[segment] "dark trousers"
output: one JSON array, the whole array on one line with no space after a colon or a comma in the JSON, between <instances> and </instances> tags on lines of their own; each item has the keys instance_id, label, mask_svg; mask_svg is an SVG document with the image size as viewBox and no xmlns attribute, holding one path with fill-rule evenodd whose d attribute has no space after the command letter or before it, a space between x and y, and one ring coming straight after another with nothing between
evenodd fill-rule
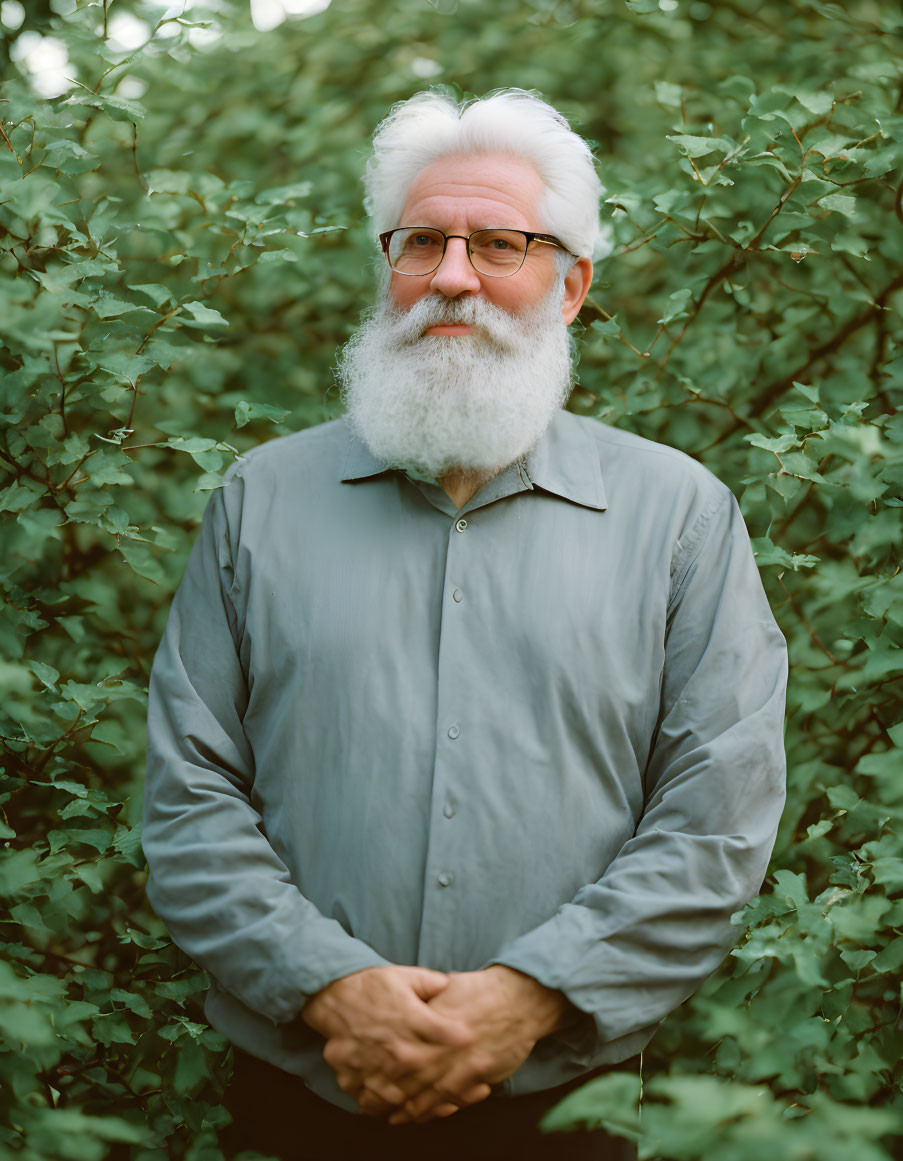
<instances>
[{"instance_id":1,"label":"dark trousers","mask_svg":"<svg viewBox=\"0 0 903 1161\"><path fill-rule=\"evenodd\" d=\"M636 1161L634 1145L603 1132L541 1134L536 1126L542 1115L573 1089L587 1082L587 1077L543 1092L515 1097L495 1095L448 1118L438 1118L425 1124L393 1126L379 1119L347 1112L311 1094L297 1077L236 1049L234 1075L223 1099L234 1121L220 1139L227 1157L250 1149L288 1161ZM634 1067L635 1060L617 1067Z\"/></svg>"}]
</instances>

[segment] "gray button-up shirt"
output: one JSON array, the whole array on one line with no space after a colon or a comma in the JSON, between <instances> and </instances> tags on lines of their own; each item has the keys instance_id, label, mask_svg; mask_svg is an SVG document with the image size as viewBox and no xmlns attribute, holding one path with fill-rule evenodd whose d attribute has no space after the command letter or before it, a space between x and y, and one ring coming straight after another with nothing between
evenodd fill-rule
<instances>
[{"instance_id":1,"label":"gray button-up shirt","mask_svg":"<svg viewBox=\"0 0 903 1161\"><path fill-rule=\"evenodd\" d=\"M499 473L459 510L438 486L383 468L340 420L265 444L242 458L210 502L152 670L144 831L151 901L176 940L211 976L206 1015L232 1042L302 1077L322 1097L352 1108L321 1056L322 1041L296 1015L309 997L339 976L387 962L461 971L503 962L562 992L583 1015L577 1023L542 1041L504 1087L515 1094L548 1087L639 1051L664 1015L685 999L717 964L733 939L729 919L761 886L783 804L785 645L768 608L741 516L731 493L697 462L671 449L561 411L532 455Z\"/></svg>"}]
</instances>

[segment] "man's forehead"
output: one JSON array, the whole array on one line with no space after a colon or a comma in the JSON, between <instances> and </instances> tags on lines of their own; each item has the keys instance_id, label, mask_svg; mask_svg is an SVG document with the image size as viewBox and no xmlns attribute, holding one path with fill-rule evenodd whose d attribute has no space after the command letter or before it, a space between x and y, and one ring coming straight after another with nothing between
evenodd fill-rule
<instances>
[{"instance_id":1,"label":"man's forehead","mask_svg":"<svg viewBox=\"0 0 903 1161\"><path fill-rule=\"evenodd\" d=\"M480 154L476 155L444 157L432 163L419 173L410 186L405 204L405 219L418 208L422 211L483 214L493 215L503 211L509 219L512 212L522 218L531 220L535 217L545 190L542 180L533 165L526 159L507 155Z\"/></svg>"}]
</instances>

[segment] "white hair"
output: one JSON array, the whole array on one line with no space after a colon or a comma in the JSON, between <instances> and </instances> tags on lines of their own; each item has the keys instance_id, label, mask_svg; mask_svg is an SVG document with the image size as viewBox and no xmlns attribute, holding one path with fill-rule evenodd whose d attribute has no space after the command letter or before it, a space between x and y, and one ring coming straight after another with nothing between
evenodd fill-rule
<instances>
[{"instance_id":1,"label":"white hair","mask_svg":"<svg viewBox=\"0 0 903 1161\"><path fill-rule=\"evenodd\" d=\"M599 236L599 202L603 189L595 170L593 156L586 142L574 132L559 112L535 95L522 89L505 89L483 98L460 103L436 91L424 91L394 106L374 133L373 152L365 173L366 203L377 233L398 227L410 185L427 166L445 156L483 154L512 155L530 162L541 177L546 191L539 208L544 229L558 237L576 256L593 258Z\"/></svg>"}]
</instances>

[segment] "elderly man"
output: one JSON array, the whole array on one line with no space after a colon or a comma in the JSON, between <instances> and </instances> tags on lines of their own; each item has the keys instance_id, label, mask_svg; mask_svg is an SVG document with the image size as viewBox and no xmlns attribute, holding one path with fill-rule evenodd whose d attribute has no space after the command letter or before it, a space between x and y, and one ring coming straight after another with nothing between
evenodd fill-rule
<instances>
[{"instance_id":1,"label":"elderly man","mask_svg":"<svg viewBox=\"0 0 903 1161\"><path fill-rule=\"evenodd\" d=\"M726 488L684 454L563 411L572 382L568 330L590 286L600 190L589 150L552 108L526 93L511 90L462 106L431 92L396 107L377 132L367 178L369 203L386 260L382 300L339 359L347 417L268 444L243 457L211 500L153 668L145 829L150 899L180 945L210 974L207 1016L236 1045L232 1144L292 1158L612 1158L630 1155L604 1133L543 1137L535 1127L543 1111L600 1070L636 1057L663 1016L690 995L731 945L729 918L761 886L783 801L782 717L786 651L764 597L738 507Z\"/></svg>"}]
</instances>

